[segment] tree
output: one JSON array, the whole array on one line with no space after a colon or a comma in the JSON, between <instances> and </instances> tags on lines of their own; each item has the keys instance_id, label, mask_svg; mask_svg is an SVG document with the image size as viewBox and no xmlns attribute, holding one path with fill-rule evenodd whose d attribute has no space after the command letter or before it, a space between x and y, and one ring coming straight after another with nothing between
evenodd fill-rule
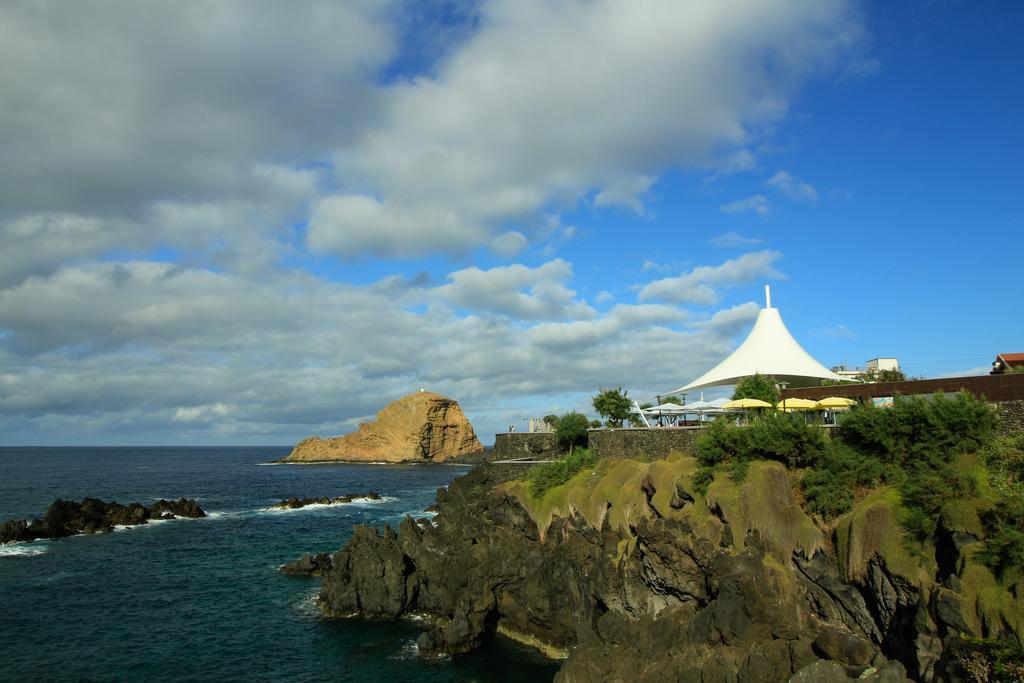
<instances>
[{"instance_id":1,"label":"tree","mask_svg":"<svg viewBox=\"0 0 1024 683\"><path fill-rule=\"evenodd\" d=\"M554 414L550 414L543 417L543 422L551 428L554 429L557 425L558 421L558 417Z\"/></svg>"},{"instance_id":2,"label":"tree","mask_svg":"<svg viewBox=\"0 0 1024 683\"><path fill-rule=\"evenodd\" d=\"M904 373L898 369L885 369L877 371L876 382L899 382L906 381L907 379Z\"/></svg>"},{"instance_id":3,"label":"tree","mask_svg":"<svg viewBox=\"0 0 1024 683\"><path fill-rule=\"evenodd\" d=\"M555 428L555 432L558 443L562 446L567 448L570 452L574 446L586 444L589 425L589 421L584 415L577 412L569 412L558 418Z\"/></svg>"},{"instance_id":4,"label":"tree","mask_svg":"<svg viewBox=\"0 0 1024 683\"><path fill-rule=\"evenodd\" d=\"M684 405L683 401L680 397L674 396L668 396L663 399L662 404L669 403L682 406Z\"/></svg>"},{"instance_id":5,"label":"tree","mask_svg":"<svg viewBox=\"0 0 1024 683\"><path fill-rule=\"evenodd\" d=\"M780 399L776 378L755 373L754 375L743 378L736 386L732 399L734 400L742 398L752 398L765 401L773 405L775 405Z\"/></svg>"},{"instance_id":6,"label":"tree","mask_svg":"<svg viewBox=\"0 0 1024 683\"><path fill-rule=\"evenodd\" d=\"M599 428L603 425L602 424L600 420L592 419L594 420L590 420L590 428L595 429Z\"/></svg>"},{"instance_id":7,"label":"tree","mask_svg":"<svg viewBox=\"0 0 1024 683\"><path fill-rule=\"evenodd\" d=\"M615 389L602 389L592 400L594 408L600 415L606 418L606 426L613 428L620 428L624 420L629 419L631 402L628 398L628 392L624 392L620 387Z\"/></svg>"}]
</instances>

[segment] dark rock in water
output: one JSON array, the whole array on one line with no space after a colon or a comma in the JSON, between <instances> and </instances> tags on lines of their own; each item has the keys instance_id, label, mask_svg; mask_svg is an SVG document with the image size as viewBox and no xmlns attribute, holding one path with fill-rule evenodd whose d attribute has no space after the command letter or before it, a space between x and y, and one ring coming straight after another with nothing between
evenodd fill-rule
<instances>
[{"instance_id":1,"label":"dark rock in water","mask_svg":"<svg viewBox=\"0 0 1024 683\"><path fill-rule=\"evenodd\" d=\"M307 554L300 558L291 562L287 563L280 568L280 571L285 574L296 575L321 576L331 569L332 562L330 553L323 552L315 554Z\"/></svg>"},{"instance_id":2,"label":"dark rock in water","mask_svg":"<svg viewBox=\"0 0 1024 683\"><path fill-rule=\"evenodd\" d=\"M207 515L194 499L181 498L176 501L160 500L148 508L138 503L124 505L114 502L108 503L95 498L86 498L79 502L58 499L50 505L43 517L29 522L22 520L9 521L0 526L0 543L35 540L45 538L60 538L82 533L105 533L113 531L115 526L128 526L145 524L151 519L164 519L178 517L200 518Z\"/></svg>"},{"instance_id":3,"label":"dark rock in water","mask_svg":"<svg viewBox=\"0 0 1024 683\"><path fill-rule=\"evenodd\" d=\"M310 505L318 504L323 505L346 504L358 499L379 500L382 498L378 492L368 492L370 493L348 494L338 497L314 497L302 498L292 497L270 506L274 509L298 509Z\"/></svg>"}]
</instances>

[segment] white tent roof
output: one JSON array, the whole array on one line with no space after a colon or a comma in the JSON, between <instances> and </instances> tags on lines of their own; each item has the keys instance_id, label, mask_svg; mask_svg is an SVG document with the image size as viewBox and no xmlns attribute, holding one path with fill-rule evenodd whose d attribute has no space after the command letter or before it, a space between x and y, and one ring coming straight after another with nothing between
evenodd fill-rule
<instances>
[{"instance_id":1,"label":"white tent roof","mask_svg":"<svg viewBox=\"0 0 1024 683\"><path fill-rule=\"evenodd\" d=\"M686 412L686 408L677 404L669 403L659 405L644 409L644 413L648 415L655 414L681 414Z\"/></svg>"},{"instance_id":2,"label":"white tent roof","mask_svg":"<svg viewBox=\"0 0 1024 683\"><path fill-rule=\"evenodd\" d=\"M819 379L842 380L843 378L827 369L806 352L793 337L784 324L778 310L770 306L770 294L766 285L766 308L761 310L749 335L733 353L712 369L692 382L669 393L681 393L714 386L737 384L742 378L758 373L772 376L790 386L806 386L815 384Z\"/></svg>"}]
</instances>

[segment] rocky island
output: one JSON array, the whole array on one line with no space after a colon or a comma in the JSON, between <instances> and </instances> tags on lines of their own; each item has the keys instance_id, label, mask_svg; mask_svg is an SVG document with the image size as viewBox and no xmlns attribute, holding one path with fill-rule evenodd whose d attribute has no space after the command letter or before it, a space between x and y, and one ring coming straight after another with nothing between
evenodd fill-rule
<instances>
[{"instance_id":1,"label":"rocky island","mask_svg":"<svg viewBox=\"0 0 1024 683\"><path fill-rule=\"evenodd\" d=\"M391 402L377 413L375 422L361 424L357 431L340 437L330 438L311 437L297 444L289 455L279 461L283 463L342 462L444 462L479 453L484 450L470 423L456 401L433 392L418 391Z\"/></svg>"},{"instance_id":2,"label":"rocky island","mask_svg":"<svg viewBox=\"0 0 1024 683\"><path fill-rule=\"evenodd\" d=\"M338 497L307 497L303 498L291 497L271 506L271 509L289 510L298 509L311 505L334 505L347 504L357 500L364 500L377 501L381 500L380 494L376 492L369 492L361 494L348 494Z\"/></svg>"},{"instance_id":3,"label":"rocky island","mask_svg":"<svg viewBox=\"0 0 1024 683\"><path fill-rule=\"evenodd\" d=\"M115 526L129 526L146 524L151 520L173 519L177 517L200 518L207 516L195 499L181 498L175 501L160 500L148 507L135 503L124 505L114 502L109 503L95 498L85 498L81 502L57 500L50 505L43 517L29 522L25 520L14 520L6 522L0 527L0 543L29 541L47 538L59 538L80 534L107 533L113 531Z\"/></svg>"},{"instance_id":4,"label":"rocky island","mask_svg":"<svg viewBox=\"0 0 1024 683\"><path fill-rule=\"evenodd\" d=\"M933 408L917 404L885 414L869 413L830 443L795 421L780 450L762 440L746 460L739 460L743 445L726 457L704 443L696 455L676 453L663 460L616 458L580 460L586 465L541 489L523 464L481 465L437 493L436 516L429 523L406 517L399 529L358 527L340 552L303 557L283 570L323 576L319 603L326 616L389 618L417 614L432 625L417 640L421 656L464 653L499 632L565 660L555 681L957 681L1020 680L1024 614L1013 517L1001 528L991 518L1018 497L1016 481L1003 465L1024 462L1024 442L993 444L989 425L943 430L940 411L975 410L937 402ZM930 425L935 437L913 428L885 443L857 441L890 418ZM917 449L903 467L915 476L897 475L897 468L866 474L874 456L832 461L854 451L865 455L877 446L883 462L895 462L905 445ZM734 444L752 431L721 427ZM922 484L932 487L934 507L921 504Z\"/></svg>"}]
</instances>

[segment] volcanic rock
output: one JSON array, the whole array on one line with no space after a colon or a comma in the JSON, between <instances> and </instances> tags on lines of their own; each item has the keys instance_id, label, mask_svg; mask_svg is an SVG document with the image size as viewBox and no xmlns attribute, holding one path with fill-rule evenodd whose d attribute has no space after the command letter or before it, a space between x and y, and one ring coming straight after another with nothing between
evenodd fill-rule
<instances>
[{"instance_id":1,"label":"volcanic rock","mask_svg":"<svg viewBox=\"0 0 1024 683\"><path fill-rule=\"evenodd\" d=\"M334 461L367 462L441 462L484 451L470 423L456 401L432 392L420 391L393 401L378 412L374 422L361 424L358 431L339 437L329 438L311 437L300 442L281 462L311 462Z\"/></svg>"},{"instance_id":2,"label":"volcanic rock","mask_svg":"<svg viewBox=\"0 0 1024 683\"><path fill-rule=\"evenodd\" d=\"M348 494L338 497L312 497L302 498L292 497L275 504L270 507L273 509L298 509L306 506L315 504L324 505L348 504L358 499L375 500L381 500L380 494L376 492L370 492L362 494Z\"/></svg>"},{"instance_id":3,"label":"volcanic rock","mask_svg":"<svg viewBox=\"0 0 1024 683\"><path fill-rule=\"evenodd\" d=\"M172 519L176 517L201 518L207 515L194 499L181 498L176 501L159 500L148 508L138 503L123 505L113 502L108 503L95 498L86 498L79 502L58 499L50 505L43 517L29 522L25 520L14 520L6 522L0 527L0 543L34 540L44 538L60 538L82 533L108 533L116 526L128 526L146 524L151 519Z\"/></svg>"},{"instance_id":4,"label":"volcanic rock","mask_svg":"<svg viewBox=\"0 0 1024 683\"><path fill-rule=\"evenodd\" d=\"M280 568L280 571L285 574L315 576L321 576L331 569L332 565L331 555L325 552L313 554L307 554L300 558L291 562L287 563Z\"/></svg>"},{"instance_id":5,"label":"volcanic rock","mask_svg":"<svg viewBox=\"0 0 1024 683\"><path fill-rule=\"evenodd\" d=\"M908 581L911 565L890 533L886 493L859 505L840 525L838 556L799 506L781 463L751 463L744 482L717 476L705 493L697 493L692 480L699 464L692 457L649 463L608 458L538 500L530 495L521 466L485 465L438 491L433 523L421 525L406 517L399 529L356 527L323 576L319 604L328 616L398 617L409 614L427 615L430 626L416 642L422 656L465 653L499 632L565 659L556 681L847 681L964 681L952 674L974 641L952 648L957 636L951 625L994 628L997 622L982 622L953 575L943 590L958 595L925 599L926 583Z\"/></svg>"}]
</instances>

